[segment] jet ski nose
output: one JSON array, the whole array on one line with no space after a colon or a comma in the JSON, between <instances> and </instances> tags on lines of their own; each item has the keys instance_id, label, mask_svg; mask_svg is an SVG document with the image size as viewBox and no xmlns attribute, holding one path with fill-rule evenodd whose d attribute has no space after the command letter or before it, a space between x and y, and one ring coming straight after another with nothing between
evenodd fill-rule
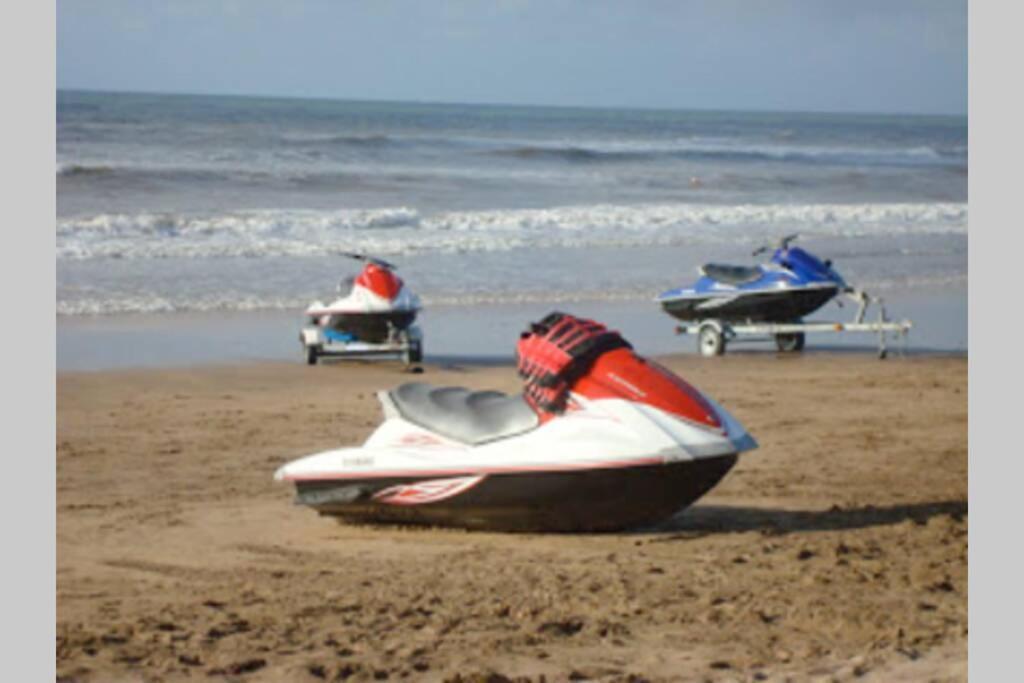
<instances>
[{"instance_id":1,"label":"jet ski nose","mask_svg":"<svg viewBox=\"0 0 1024 683\"><path fill-rule=\"evenodd\" d=\"M721 423L724 437L729 442L736 453L757 449L759 445L755 438L748 433L741 423L726 409L705 395L704 400L714 411Z\"/></svg>"},{"instance_id":2,"label":"jet ski nose","mask_svg":"<svg viewBox=\"0 0 1024 683\"><path fill-rule=\"evenodd\" d=\"M614 397L647 404L690 422L715 431L721 431L725 428L716 405L694 387L656 362L637 356L628 349L619 349L604 354L595 362L590 371L575 384L574 391L592 399Z\"/></svg>"}]
</instances>

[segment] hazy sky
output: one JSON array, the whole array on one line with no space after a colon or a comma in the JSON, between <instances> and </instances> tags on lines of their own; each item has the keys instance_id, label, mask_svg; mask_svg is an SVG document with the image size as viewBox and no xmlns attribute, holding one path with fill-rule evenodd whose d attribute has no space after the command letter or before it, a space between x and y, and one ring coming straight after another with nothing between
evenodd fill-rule
<instances>
[{"instance_id":1,"label":"hazy sky","mask_svg":"<svg viewBox=\"0 0 1024 683\"><path fill-rule=\"evenodd\" d=\"M967 106L967 0L701 0L611 2L602 0L355 1L335 0L174 0L57 0L57 86L63 88L272 95L367 99L642 107L944 113L965 114Z\"/></svg>"}]
</instances>

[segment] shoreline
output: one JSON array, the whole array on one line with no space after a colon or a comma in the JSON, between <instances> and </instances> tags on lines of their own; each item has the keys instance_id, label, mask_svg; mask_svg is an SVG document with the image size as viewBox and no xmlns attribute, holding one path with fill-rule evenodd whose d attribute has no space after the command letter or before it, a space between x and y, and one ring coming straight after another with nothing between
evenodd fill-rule
<instances>
[{"instance_id":1,"label":"shoreline","mask_svg":"<svg viewBox=\"0 0 1024 683\"><path fill-rule=\"evenodd\" d=\"M105 316L57 316L57 370L100 370L121 367L184 367L255 361L300 361L298 333L303 321L302 310L265 310L244 312L187 312L163 314L121 314ZM416 322L424 330L426 362L448 362L452 359L512 359L516 340L529 321L538 320L552 310L564 310L600 321L621 332L641 352L649 355L694 354L695 338L677 336L672 332L678 321L663 313L652 300L639 300L509 303L473 306L442 305L425 308ZM967 353L967 289L955 287L924 291L885 292L890 319L910 319L914 324L906 343L910 353ZM874 335L861 333L809 334L806 352L873 352L877 347ZM853 307L830 304L813 316L814 320L848 321L854 316ZM727 354L752 352L774 355L774 345L769 342L746 343L730 348ZM889 348L897 354L901 344L890 339Z\"/></svg>"},{"instance_id":2,"label":"shoreline","mask_svg":"<svg viewBox=\"0 0 1024 683\"><path fill-rule=\"evenodd\" d=\"M469 372L477 370L514 369L516 362L513 356L458 355L440 356L426 356L424 361L407 368L398 360L336 359L320 359L319 366L341 371L351 368L359 372L377 370L394 377L396 382L420 381L425 373ZM891 350L887 359L879 359L872 346L846 346L819 346L793 355L774 352L766 346L762 349L730 350L728 356L754 361L769 363L798 358L827 359L852 359L874 362L909 360L937 360L968 361L968 350L909 349L904 353ZM255 358L232 361L210 362L176 365L129 365L101 368L65 368L55 371L58 377L146 374L204 372L229 372L301 367L305 365L300 359ZM714 364L717 359L702 359L695 353L677 353L651 354L650 358L664 364L692 360Z\"/></svg>"}]
</instances>

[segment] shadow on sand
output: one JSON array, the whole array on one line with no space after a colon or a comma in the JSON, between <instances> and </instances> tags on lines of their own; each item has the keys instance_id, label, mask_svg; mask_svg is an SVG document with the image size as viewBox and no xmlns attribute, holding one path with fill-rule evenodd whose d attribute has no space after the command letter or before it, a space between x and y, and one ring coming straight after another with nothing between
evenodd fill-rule
<instances>
[{"instance_id":1,"label":"shadow on sand","mask_svg":"<svg viewBox=\"0 0 1024 683\"><path fill-rule=\"evenodd\" d=\"M872 506L849 508L834 507L830 510L816 511L706 505L691 507L647 532L667 535L661 540L687 539L716 534L758 531L765 535L780 535L799 532L848 530L896 524L909 520L923 525L932 517L947 515L960 519L968 513L967 502L961 500L878 507Z\"/></svg>"}]
</instances>

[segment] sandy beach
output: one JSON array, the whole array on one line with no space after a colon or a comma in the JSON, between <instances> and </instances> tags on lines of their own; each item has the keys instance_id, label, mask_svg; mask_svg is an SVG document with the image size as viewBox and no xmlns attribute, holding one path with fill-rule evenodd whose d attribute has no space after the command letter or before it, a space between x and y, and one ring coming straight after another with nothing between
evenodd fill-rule
<instances>
[{"instance_id":1,"label":"sandy beach","mask_svg":"<svg viewBox=\"0 0 1024 683\"><path fill-rule=\"evenodd\" d=\"M658 529L611 535L503 535L447 530L346 526L292 504L292 490L271 480L275 467L305 453L362 442L380 420L374 392L409 380L516 391L519 383L511 367L427 366L421 375L404 374L398 365L267 363L196 368L60 372L57 377L57 674L62 681L596 680L600 681L967 680L967 361L965 356L917 356L879 361L871 355L811 353L789 358L770 353L736 353L710 360L688 355L664 358L667 365L731 410L760 443L711 493Z\"/></svg>"}]
</instances>

